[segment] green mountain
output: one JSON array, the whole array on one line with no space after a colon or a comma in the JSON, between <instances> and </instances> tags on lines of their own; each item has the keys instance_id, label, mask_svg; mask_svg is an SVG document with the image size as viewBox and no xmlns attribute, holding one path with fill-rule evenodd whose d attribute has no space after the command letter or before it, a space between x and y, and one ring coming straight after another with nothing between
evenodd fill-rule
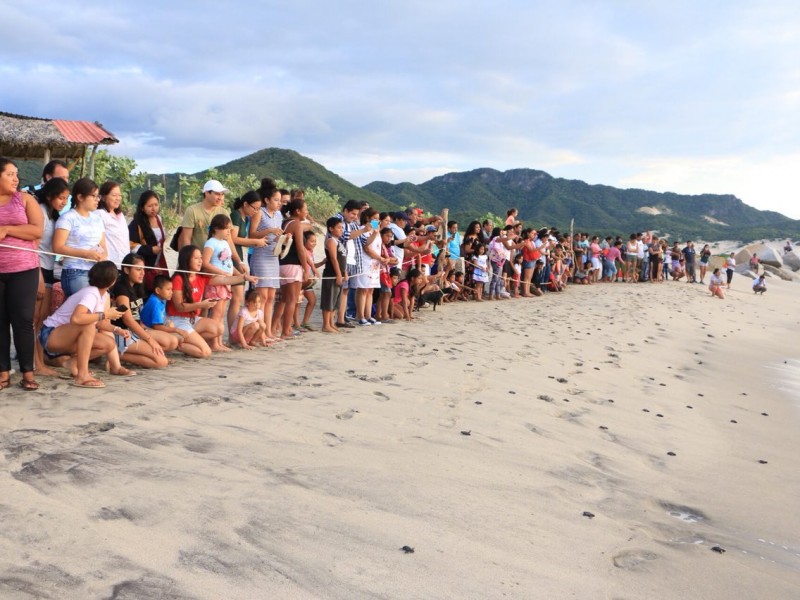
<instances>
[{"instance_id":1,"label":"green mountain","mask_svg":"<svg viewBox=\"0 0 800 600\"><path fill-rule=\"evenodd\" d=\"M504 217L509 208L518 207L520 219L535 226L554 226L566 232L574 218L575 230L624 235L637 231L653 230L677 239L697 238L709 241L727 239L750 241L757 239L800 236L800 222L773 211L761 211L747 205L733 195L685 195L655 192L637 189L620 189L603 185L590 185L582 181L555 178L545 172L529 169L517 169L504 172L486 168L466 172L445 174L421 184L374 182L364 187L402 206L413 202L433 212L449 206L451 216L464 223L490 213Z\"/></svg>"},{"instance_id":2,"label":"green mountain","mask_svg":"<svg viewBox=\"0 0 800 600\"><path fill-rule=\"evenodd\" d=\"M358 187L332 172L313 160L300 154L296 151L276 148L266 148L217 167L220 172L227 174L235 173L244 176L252 174L260 178L269 177L295 183L307 188L319 187L339 196L342 201L352 200L367 201L370 205L381 210L393 210L398 208L385 198L371 191ZM202 179L203 173L197 173L197 177Z\"/></svg>"}]
</instances>

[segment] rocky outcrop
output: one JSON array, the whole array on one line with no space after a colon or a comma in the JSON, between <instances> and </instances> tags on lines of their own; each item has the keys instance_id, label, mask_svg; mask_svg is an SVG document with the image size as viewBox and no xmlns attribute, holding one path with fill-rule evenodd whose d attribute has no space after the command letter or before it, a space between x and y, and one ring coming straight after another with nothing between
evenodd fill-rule
<instances>
[{"instance_id":1,"label":"rocky outcrop","mask_svg":"<svg viewBox=\"0 0 800 600\"><path fill-rule=\"evenodd\" d=\"M744 264L748 264L754 253L757 257L762 265L769 265L776 268L781 268L784 263L779 252L764 244L751 244L741 249L735 256L737 265Z\"/></svg>"},{"instance_id":2,"label":"rocky outcrop","mask_svg":"<svg viewBox=\"0 0 800 600\"><path fill-rule=\"evenodd\" d=\"M792 271L796 271L800 270L800 255L796 249L790 252L783 255L782 258L785 267L789 267Z\"/></svg>"},{"instance_id":3,"label":"rocky outcrop","mask_svg":"<svg viewBox=\"0 0 800 600\"><path fill-rule=\"evenodd\" d=\"M777 268L773 266L768 264L764 264L763 267L766 272L771 274L785 281L793 281L798 278L793 273L789 272L785 269Z\"/></svg>"}]
</instances>

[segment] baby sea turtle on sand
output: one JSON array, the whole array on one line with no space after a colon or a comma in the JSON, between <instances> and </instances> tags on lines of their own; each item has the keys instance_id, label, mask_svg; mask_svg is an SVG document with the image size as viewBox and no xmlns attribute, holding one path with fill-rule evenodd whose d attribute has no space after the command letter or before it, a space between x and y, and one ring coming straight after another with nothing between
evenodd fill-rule
<instances>
[{"instance_id":1,"label":"baby sea turtle on sand","mask_svg":"<svg viewBox=\"0 0 800 600\"><path fill-rule=\"evenodd\" d=\"M711 549L711 550L720 554L722 554L726 552L727 551L723 548L719 546L713 546Z\"/></svg>"},{"instance_id":2,"label":"baby sea turtle on sand","mask_svg":"<svg viewBox=\"0 0 800 600\"><path fill-rule=\"evenodd\" d=\"M758 462L760 464L768 464L768 461L761 459L759 459Z\"/></svg>"},{"instance_id":3,"label":"baby sea turtle on sand","mask_svg":"<svg viewBox=\"0 0 800 600\"><path fill-rule=\"evenodd\" d=\"M584 511L582 514L583 517L586 517L590 519L594 518L595 516L594 514L588 511Z\"/></svg>"},{"instance_id":4,"label":"baby sea turtle on sand","mask_svg":"<svg viewBox=\"0 0 800 600\"><path fill-rule=\"evenodd\" d=\"M462 430L460 433L465 436L471 436L471 430Z\"/></svg>"},{"instance_id":5,"label":"baby sea turtle on sand","mask_svg":"<svg viewBox=\"0 0 800 600\"><path fill-rule=\"evenodd\" d=\"M415 551L415 549L414 548L407 545L405 545L399 549L405 553L408 554L414 553Z\"/></svg>"},{"instance_id":6,"label":"baby sea turtle on sand","mask_svg":"<svg viewBox=\"0 0 800 600\"><path fill-rule=\"evenodd\" d=\"M673 456L672 457L676 456L676 453L672 451L671 451L667 452L668 457L669 456Z\"/></svg>"}]
</instances>

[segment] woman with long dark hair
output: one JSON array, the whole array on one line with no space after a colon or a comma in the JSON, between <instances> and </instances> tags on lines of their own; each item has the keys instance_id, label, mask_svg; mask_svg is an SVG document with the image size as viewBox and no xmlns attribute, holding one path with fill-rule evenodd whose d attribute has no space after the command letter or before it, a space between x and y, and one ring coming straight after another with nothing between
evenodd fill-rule
<instances>
[{"instance_id":1,"label":"woman with long dark hair","mask_svg":"<svg viewBox=\"0 0 800 600\"><path fill-rule=\"evenodd\" d=\"M18 191L19 181L17 165L7 158L0 158L0 391L10 386L10 370L11 366L10 347L12 328L22 379L19 385L26 391L36 390L39 386L34 377L34 310L39 279L39 260L35 251L42 234L42 214L34 197L29 194Z\"/></svg>"},{"instance_id":2,"label":"woman with long dark hair","mask_svg":"<svg viewBox=\"0 0 800 600\"><path fill-rule=\"evenodd\" d=\"M250 261L249 252L254 248L264 248L267 244L266 238L249 238L249 229L252 218L261 211L264 202L259 193L253 190L246 193L242 196L235 199L230 215L232 226L231 236L240 261L244 260L246 254L248 254L248 265ZM232 296L228 310L227 319L229 330L231 330L241 307L244 296L244 283L231 286Z\"/></svg>"},{"instance_id":3,"label":"woman with long dark hair","mask_svg":"<svg viewBox=\"0 0 800 600\"><path fill-rule=\"evenodd\" d=\"M130 243L130 250L143 258L145 267L144 285L147 292L152 292L154 278L158 275L168 276L167 265L163 250L166 239L166 233L159 215L160 205L158 194L151 190L147 190L140 195L133 218L128 227Z\"/></svg>"},{"instance_id":4,"label":"woman with long dark hair","mask_svg":"<svg viewBox=\"0 0 800 600\"><path fill-rule=\"evenodd\" d=\"M52 245L55 225L59 218L59 213L65 207L70 195L70 189L68 183L60 177L51 178L39 189L35 193L43 217L43 233L38 245L40 252L39 256L40 276L34 316L35 344L36 357L35 366L35 373L47 376L56 376L58 372L46 365L41 345L38 341L38 333L44 320L50 313L53 286L60 280L61 265L56 263Z\"/></svg>"}]
</instances>

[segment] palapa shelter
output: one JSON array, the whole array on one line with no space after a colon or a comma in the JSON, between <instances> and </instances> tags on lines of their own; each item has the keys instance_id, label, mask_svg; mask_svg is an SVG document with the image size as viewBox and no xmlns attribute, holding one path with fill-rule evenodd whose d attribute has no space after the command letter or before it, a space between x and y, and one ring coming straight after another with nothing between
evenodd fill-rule
<instances>
[{"instance_id":1,"label":"palapa shelter","mask_svg":"<svg viewBox=\"0 0 800 600\"><path fill-rule=\"evenodd\" d=\"M119 143L118 139L98 122L59 120L48 119L18 115L0 111L0 156L23 160L42 159L44 164L53 159L63 159L69 163L71 168L80 160L81 166L81 175L85 174L85 158L88 147L92 148L89 167L90 175L93 171L94 155L99 145L109 145Z\"/></svg>"}]
</instances>

